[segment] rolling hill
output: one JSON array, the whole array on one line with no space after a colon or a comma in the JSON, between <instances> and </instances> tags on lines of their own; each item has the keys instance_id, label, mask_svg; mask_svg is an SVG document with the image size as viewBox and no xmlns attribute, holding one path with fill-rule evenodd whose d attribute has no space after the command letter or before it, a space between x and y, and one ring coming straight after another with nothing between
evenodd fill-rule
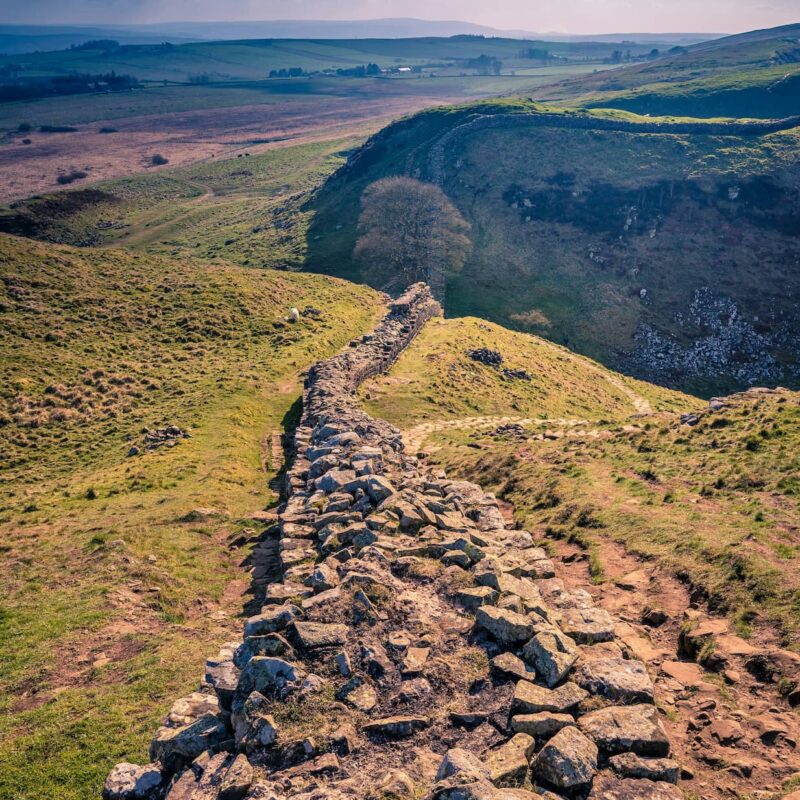
<instances>
[{"instance_id":1,"label":"rolling hill","mask_svg":"<svg viewBox=\"0 0 800 800\"><path fill-rule=\"evenodd\" d=\"M276 500L268 485L283 464L280 434L296 417L302 370L371 327L382 310L380 298L368 289L313 276L132 254L121 250L76 250L0 235L0 371L3 387L0 402L0 525L3 595L0 605L0 797L31 799L48 795L71 800L99 797L105 775L116 760L142 757L153 727L179 693L194 690L202 657L231 636L250 588L242 565L255 514ZM297 323L285 321L293 306L301 312Z\"/></svg>"},{"instance_id":2,"label":"rolling hill","mask_svg":"<svg viewBox=\"0 0 800 800\"><path fill-rule=\"evenodd\" d=\"M588 75L553 86L537 94L537 98L566 105L592 108L611 107L654 116L726 117L748 117L777 118L800 113L800 24L736 35L686 47L664 50L659 58L648 63L628 66L608 74Z\"/></svg>"},{"instance_id":3,"label":"rolling hill","mask_svg":"<svg viewBox=\"0 0 800 800\"><path fill-rule=\"evenodd\" d=\"M368 282L352 261L361 192L370 182L389 174L407 174L440 184L472 226L473 252L462 272L448 280L445 308L450 315L475 315L537 333L637 377L704 394L767 383L800 384L798 331L800 196L797 191L799 130L797 120L772 125L641 118L622 111L558 112L532 103L507 101L433 110L394 124L368 141L326 184L311 204L316 214L309 228L308 268Z\"/></svg>"}]
</instances>

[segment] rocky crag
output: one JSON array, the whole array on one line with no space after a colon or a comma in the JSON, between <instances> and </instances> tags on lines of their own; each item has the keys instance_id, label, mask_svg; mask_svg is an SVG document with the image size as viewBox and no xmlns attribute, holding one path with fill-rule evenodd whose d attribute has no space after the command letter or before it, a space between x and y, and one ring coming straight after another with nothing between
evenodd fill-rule
<instances>
[{"instance_id":1,"label":"rocky crag","mask_svg":"<svg viewBox=\"0 0 800 800\"><path fill-rule=\"evenodd\" d=\"M104 790L105 800L183 800L413 798L448 800L523 800L569 798L680 799L678 763L673 762L647 670L614 635L614 621L582 588L566 590L547 554L528 532L510 527L493 497L471 482L453 481L405 449L398 429L370 417L358 405L355 392L360 382L388 368L430 317L442 313L427 287L418 283L394 303L376 331L353 342L347 351L312 368L307 376L302 420L294 436L294 459L286 474L286 499L254 550L255 578L264 585L261 611L245 621L243 641L228 644L208 662L201 689L176 703L152 742L149 765L120 764L111 771Z\"/></svg>"}]
</instances>

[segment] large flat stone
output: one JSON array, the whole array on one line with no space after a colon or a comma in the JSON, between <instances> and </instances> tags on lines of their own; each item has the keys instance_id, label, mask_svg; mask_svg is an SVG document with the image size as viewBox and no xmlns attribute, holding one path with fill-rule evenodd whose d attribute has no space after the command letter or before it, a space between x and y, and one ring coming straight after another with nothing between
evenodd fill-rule
<instances>
[{"instance_id":1,"label":"large flat stone","mask_svg":"<svg viewBox=\"0 0 800 800\"><path fill-rule=\"evenodd\" d=\"M501 644L508 646L518 645L529 640L534 635L537 626L529 617L512 611L491 606L481 606L476 613L476 623L477 627L485 630Z\"/></svg>"},{"instance_id":2,"label":"large flat stone","mask_svg":"<svg viewBox=\"0 0 800 800\"><path fill-rule=\"evenodd\" d=\"M551 712L562 713L574 708L583 700L588 697L588 693L574 683L568 682L554 689L550 689L542 687L525 680L520 680L516 685L511 710L511 714L534 714L540 712Z\"/></svg>"},{"instance_id":3,"label":"large flat stone","mask_svg":"<svg viewBox=\"0 0 800 800\"><path fill-rule=\"evenodd\" d=\"M587 786L591 783L598 767L598 747L575 727L569 726L562 729L545 744L532 764L532 770L536 780L560 790L566 790L572 792Z\"/></svg>"},{"instance_id":4,"label":"large flat stone","mask_svg":"<svg viewBox=\"0 0 800 800\"><path fill-rule=\"evenodd\" d=\"M561 682L569 673L578 658L579 654L574 641L559 631L541 631L529 641L523 649L523 655L526 661L534 666L537 672L548 687L552 687Z\"/></svg>"},{"instance_id":5,"label":"large flat stone","mask_svg":"<svg viewBox=\"0 0 800 800\"><path fill-rule=\"evenodd\" d=\"M606 610L594 606L589 608L564 608L561 612L560 626L565 633L579 643L590 643L610 641L614 638L614 621Z\"/></svg>"},{"instance_id":6,"label":"large flat stone","mask_svg":"<svg viewBox=\"0 0 800 800\"><path fill-rule=\"evenodd\" d=\"M677 786L664 782L654 782L649 780L623 779L608 773L603 773L595 778L588 800L684 800L684 794Z\"/></svg>"},{"instance_id":7,"label":"large flat stone","mask_svg":"<svg viewBox=\"0 0 800 800\"><path fill-rule=\"evenodd\" d=\"M583 663L576 669L573 678L576 683L589 692L623 704L652 703L654 695L653 684L643 663L639 661L620 658L609 658L593 660Z\"/></svg>"},{"instance_id":8,"label":"large flat stone","mask_svg":"<svg viewBox=\"0 0 800 800\"><path fill-rule=\"evenodd\" d=\"M631 706L613 706L586 714L578 720L578 726L582 731L596 742L599 748L609 755L630 751L642 756L663 757L669 754L670 744L655 707L651 705L640 704Z\"/></svg>"}]
</instances>

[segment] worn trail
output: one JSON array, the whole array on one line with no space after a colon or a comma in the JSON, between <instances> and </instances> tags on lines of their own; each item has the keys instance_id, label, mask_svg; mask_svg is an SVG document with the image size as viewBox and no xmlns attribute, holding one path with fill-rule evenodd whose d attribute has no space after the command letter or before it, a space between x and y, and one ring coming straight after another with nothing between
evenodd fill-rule
<instances>
[{"instance_id":1,"label":"worn trail","mask_svg":"<svg viewBox=\"0 0 800 800\"><path fill-rule=\"evenodd\" d=\"M615 620L582 588L566 590L547 554L527 531L508 528L495 499L473 483L452 480L405 451L400 431L359 408L355 391L363 380L387 369L440 307L420 283L395 302L377 330L353 342L347 351L310 369L306 382L303 416L294 436L294 460L286 475L286 499L251 556L262 592L259 612L245 621L242 641L228 644L208 662L201 690L177 702L152 743L149 766L118 765L109 776L104 797L181 800L425 798L447 800L524 800L568 798L678 800L679 765L670 759L670 743L654 703L653 686L645 666L615 636Z\"/></svg>"}]
</instances>

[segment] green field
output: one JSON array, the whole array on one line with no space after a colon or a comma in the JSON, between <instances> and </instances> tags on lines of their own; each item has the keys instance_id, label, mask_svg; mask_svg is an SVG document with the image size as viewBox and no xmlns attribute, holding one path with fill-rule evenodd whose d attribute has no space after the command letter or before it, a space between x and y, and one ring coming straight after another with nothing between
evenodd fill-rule
<instances>
[{"instance_id":1,"label":"green field","mask_svg":"<svg viewBox=\"0 0 800 800\"><path fill-rule=\"evenodd\" d=\"M267 77L270 70L297 67L309 72L342 69L373 63L384 69L403 67L425 67L432 71L460 64L483 55L501 59L504 72L536 66L538 62L519 56L523 48L543 48L553 55L574 62L600 62L610 56L619 44L538 42L515 39L469 37L431 38L408 39L254 40L165 45L127 45L110 51L82 49L0 57L0 66L10 64L21 67L17 74L29 78L78 72L96 74L114 71L148 81L187 81L204 75L213 81L255 80ZM647 54L651 48L644 45L631 45L633 55Z\"/></svg>"},{"instance_id":2,"label":"green field","mask_svg":"<svg viewBox=\"0 0 800 800\"><path fill-rule=\"evenodd\" d=\"M154 729L173 701L198 686L203 660L234 635L249 591L241 565L247 550L229 551L228 538L253 524L248 516L275 501L261 462L272 458L260 445L266 435L289 425L300 390L300 371L372 325L380 310L377 296L369 290L317 277L131 254L120 250L73 250L0 236L2 327L0 362L4 389L0 398L0 526L3 596L0 606L0 797L30 800L47 796L75 800L98 797L107 771L119 760L143 761ZM127 457L132 444L144 448L143 429L171 425L191 432L175 446ZM291 306L320 310L293 326L282 322ZM214 509L187 522L184 517L196 508Z\"/></svg>"},{"instance_id":3,"label":"green field","mask_svg":"<svg viewBox=\"0 0 800 800\"><path fill-rule=\"evenodd\" d=\"M705 117L716 116L778 118L800 114L800 49L797 44L800 24L751 34L729 37L688 48L685 52L665 57L648 64L627 66L606 75L588 75L547 88L542 94L542 99L570 106L614 107L642 114Z\"/></svg>"}]
</instances>

